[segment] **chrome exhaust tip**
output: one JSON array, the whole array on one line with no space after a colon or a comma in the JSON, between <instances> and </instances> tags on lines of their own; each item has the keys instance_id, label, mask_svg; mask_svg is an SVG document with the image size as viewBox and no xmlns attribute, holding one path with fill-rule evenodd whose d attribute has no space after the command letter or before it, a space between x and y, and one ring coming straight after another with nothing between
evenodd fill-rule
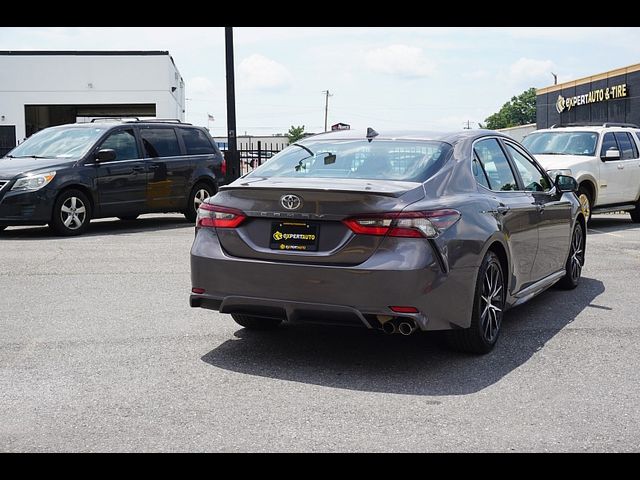
<instances>
[{"instance_id":1,"label":"chrome exhaust tip","mask_svg":"<svg viewBox=\"0 0 640 480\"><path fill-rule=\"evenodd\" d=\"M389 334L393 334L397 332L397 328L394 322L390 320L382 324L382 329L385 333Z\"/></svg>"},{"instance_id":2,"label":"chrome exhaust tip","mask_svg":"<svg viewBox=\"0 0 640 480\"><path fill-rule=\"evenodd\" d=\"M410 335L416 330L416 326L414 322L404 321L399 324L398 329L399 333L406 336Z\"/></svg>"}]
</instances>

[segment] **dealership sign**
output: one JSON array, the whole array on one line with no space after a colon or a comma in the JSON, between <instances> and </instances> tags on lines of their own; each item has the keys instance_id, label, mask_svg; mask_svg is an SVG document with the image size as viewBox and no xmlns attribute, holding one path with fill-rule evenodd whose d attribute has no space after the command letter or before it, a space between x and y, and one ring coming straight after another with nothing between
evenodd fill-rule
<instances>
[{"instance_id":1,"label":"dealership sign","mask_svg":"<svg viewBox=\"0 0 640 480\"><path fill-rule=\"evenodd\" d=\"M593 90L585 94L565 98L559 94L556 104L556 109L560 114L566 109L567 111L574 107L594 103L627 97L628 93L626 82L623 84L615 85L610 87Z\"/></svg>"}]
</instances>

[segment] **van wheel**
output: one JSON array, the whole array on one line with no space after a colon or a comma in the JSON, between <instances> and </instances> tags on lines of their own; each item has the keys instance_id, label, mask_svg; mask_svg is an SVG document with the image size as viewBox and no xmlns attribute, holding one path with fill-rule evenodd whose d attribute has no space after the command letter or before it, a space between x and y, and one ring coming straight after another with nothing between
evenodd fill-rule
<instances>
[{"instance_id":1,"label":"van wheel","mask_svg":"<svg viewBox=\"0 0 640 480\"><path fill-rule=\"evenodd\" d=\"M449 346L456 350L479 354L484 354L489 352L494 348L500 332L506 297L506 284L501 264L497 255L490 250L485 256L480 267L476 285L471 324L469 328L447 331Z\"/></svg>"},{"instance_id":2,"label":"van wheel","mask_svg":"<svg viewBox=\"0 0 640 480\"><path fill-rule=\"evenodd\" d=\"M62 193L57 199L54 205L52 219L49 225L52 230L57 234L63 236L72 236L79 235L85 232L90 222L91 216L91 205L85 194L81 190L70 189Z\"/></svg>"},{"instance_id":3,"label":"van wheel","mask_svg":"<svg viewBox=\"0 0 640 480\"><path fill-rule=\"evenodd\" d=\"M279 319L267 318L238 314L232 314L232 317L236 323L248 329L255 330L272 330L277 328L283 321Z\"/></svg>"},{"instance_id":4,"label":"van wheel","mask_svg":"<svg viewBox=\"0 0 640 480\"><path fill-rule=\"evenodd\" d=\"M197 215L197 211L199 207L203 202L214 194L214 189L209 185L203 182L198 182L193 188L188 199L187 209L183 213L187 220L191 222L195 222Z\"/></svg>"}]
</instances>

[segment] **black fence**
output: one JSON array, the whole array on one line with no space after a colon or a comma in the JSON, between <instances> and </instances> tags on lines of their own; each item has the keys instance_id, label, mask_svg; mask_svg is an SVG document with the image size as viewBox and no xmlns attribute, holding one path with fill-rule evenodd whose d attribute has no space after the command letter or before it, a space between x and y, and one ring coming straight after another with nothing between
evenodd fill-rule
<instances>
[{"instance_id":1,"label":"black fence","mask_svg":"<svg viewBox=\"0 0 640 480\"><path fill-rule=\"evenodd\" d=\"M281 150L281 144L269 143L262 143L261 141L257 141L257 149L247 149L239 148L238 150L240 158L240 176L244 175L265 162ZM221 152L226 155L226 150Z\"/></svg>"}]
</instances>

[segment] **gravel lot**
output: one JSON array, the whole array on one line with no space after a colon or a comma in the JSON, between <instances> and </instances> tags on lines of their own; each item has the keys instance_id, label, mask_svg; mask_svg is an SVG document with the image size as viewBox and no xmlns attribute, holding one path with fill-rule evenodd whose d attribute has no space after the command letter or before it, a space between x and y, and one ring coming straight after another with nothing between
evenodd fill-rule
<instances>
[{"instance_id":1,"label":"gravel lot","mask_svg":"<svg viewBox=\"0 0 640 480\"><path fill-rule=\"evenodd\" d=\"M507 314L499 345L491 354L479 357L451 352L440 345L435 335L389 336L365 330L310 326L287 326L278 332L258 333L244 331L228 316L189 307L189 252L194 228L177 215L146 215L136 222L94 221L87 235L77 238L54 238L46 228L10 228L0 235L0 452L71 451L636 451L640 451L640 297L640 225L631 223L628 215L596 215L590 225L586 264L581 284L574 292L551 290Z\"/></svg>"}]
</instances>

